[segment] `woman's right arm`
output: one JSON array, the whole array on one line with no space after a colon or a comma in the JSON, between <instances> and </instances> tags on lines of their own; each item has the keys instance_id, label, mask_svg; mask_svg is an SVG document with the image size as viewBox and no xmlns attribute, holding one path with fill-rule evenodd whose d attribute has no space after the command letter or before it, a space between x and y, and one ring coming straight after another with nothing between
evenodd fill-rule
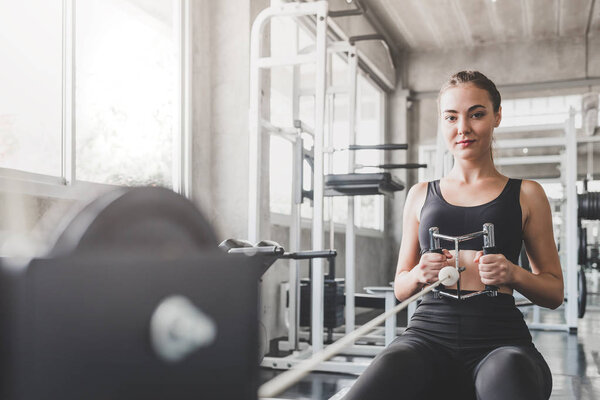
<instances>
[{"instance_id":1,"label":"woman's right arm","mask_svg":"<svg viewBox=\"0 0 600 400\"><path fill-rule=\"evenodd\" d=\"M422 182L413 186L409 191L406 198L403 214L403 224L402 237L394 285L394 290L396 298L401 301L409 297L418 291L422 289L425 284L437 281L439 270L445 266L448 258L452 258L451 254L448 250L444 250L444 254L432 253L426 253L421 257L419 256L420 252L419 240L418 236L419 224L418 216L425 200L427 189L427 182Z\"/></svg>"}]
</instances>

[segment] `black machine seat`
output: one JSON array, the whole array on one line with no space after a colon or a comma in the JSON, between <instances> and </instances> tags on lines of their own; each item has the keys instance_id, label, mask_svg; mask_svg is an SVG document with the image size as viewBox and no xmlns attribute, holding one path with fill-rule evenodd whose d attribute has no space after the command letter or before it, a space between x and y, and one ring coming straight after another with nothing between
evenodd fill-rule
<instances>
[{"instance_id":1,"label":"black machine seat","mask_svg":"<svg viewBox=\"0 0 600 400\"><path fill-rule=\"evenodd\" d=\"M394 178L389 172L380 172L376 173L361 173L345 174L325 175L325 183L324 196L344 196L377 195L384 194L393 195L394 192L403 190L405 186L403 182Z\"/></svg>"}]
</instances>

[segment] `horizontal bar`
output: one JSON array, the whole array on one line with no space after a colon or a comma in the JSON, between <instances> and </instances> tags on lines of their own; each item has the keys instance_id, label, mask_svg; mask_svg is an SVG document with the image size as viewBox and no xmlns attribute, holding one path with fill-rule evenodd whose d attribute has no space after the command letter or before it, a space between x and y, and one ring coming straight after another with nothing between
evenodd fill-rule
<instances>
[{"instance_id":1,"label":"horizontal bar","mask_svg":"<svg viewBox=\"0 0 600 400\"><path fill-rule=\"evenodd\" d=\"M379 144L375 145L350 145L347 149L353 151L356 150L404 150L408 149L408 144Z\"/></svg>"},{"instance_id":2,"label":"horizontal bar","mask_svg":"<svg viewBox=\"0 0 600 400\"><path fill-rule=\"evenodd\" d=\"M315 63L316 59L316 53L305 54L297 55L289 57L265 57L259 58L257 62L259 68L270 68L284 66L289 66L298 65L302 64Z\"/></svg>"},{"instance_id":3,"label":"horizontal bar","mask_svg":"<svg viewBox=\"0 0 600 400\"><path fill-rule=\"evenodd\" d=\"M350 9L346 10L342 10L336 11L337 10L330 11L328 12L328 16L334 18L341 17L354 16L358 16L363 14L363 11L360 9Z\"/></svg>"},{"instance_id":4,"label":"horizontal bar","mask_svg":"<svg viewBox=\"0 0 600 400\"><path fill-rule=\"evenodd\" d=\"M507 139L495 141L493 146L496 148L522 148L543 147L566 146L566 142L565 138L561 137L542 137L540 138L512 139L508 140Z\"/></svg>"},{"instance_id":5,"label":"horizontal bar","mask_svg":"<svg viewBox=\"0 0 600 400\"><path fill-rule=\"evenodd\" d=\"M427 168L427 164L410 163L406 163L404 164L391 164L369 165L360 165L360 164L355 166L356 169L367 168L393 169L410 169Z\"/></svg>"},{"instance_id":6,"label":"horizontal bar","mask_svg":"<svg viewBox=\"0 0 600 400\"><path fill-rule=\"evenodd\" d=\"M333 250L315 250L313 251L302 251L290 253L283 254L281 258L299 260L321 258L333 258L337 256L337 251Z\"/></svg>"},{"instance_id":7,"label":"horizontal bar","mask_svg":"<svg viewBox=\"0 0 600 400\"><path fill-rule=\"evenodd\" d=\"M361 41L365 41L378 40L384 42L386 41L383 35L379 34L366 34L364 35L360 35L352 36L348 38L349 43L353 45L357 42Z\"/></svg>"},{"instance_id":8,"label":"horizontal bar","mask_svg":"<svg viewBox=\"0 0 600 400\"><path fill-rule=\"evenodd\" d=\"M442 234L436 233L433 234L434 237L437 238L453 242L457 240L460 242L466 241L483 235L485 231L478 231L480 232L476 232L461 236L457 237L447 236Z\"/></svg>"},{"instance_id":9,"label":"horizontal bar","mask_svg":"<svg viewBox=\"0 0 600 400\"><path fill-rule=\"evenodd\" d=\"M556 131L564 131L565 127L564 123L559 123L555 124L540 124L519 126L499 127L493 131L498 134L509 133L531 132Z\"/></svg>"},{"instance_id":10,"label":"horizontal bar","mask_svg":"<svg viewBox=\"0 0 600 400\"><path fill-rule=\"evenodd\" d=\"M587 143L600 142L600 136L585 136L583 137L577 137L577 142L580 143Z\"/></svg>"},{"instance_id":11,"label":"horizontal bar","mask_svg":"<svg viewBox=\"0 0 600 400\"><path fill-rule=\"evenodd\" d=\"M25 171L16 169L6 168L0 168L0 178L5 178L45 184L62 185L66 185L66 180L59 176L54 176L35 173Z\"/></svg>"},{"instance_id":12,"label":"horizontal bar","mask_svg":"<svg viewBox=\"0 0 600 400\"><path fill-rule=\"evenodd\" d=\"M560 155L549 155L547 156L531 156L509 157L505 157L493 160L496 165L515 165L538 164L545 164L560 163L563 161L563 157Z\"/></svg>"},{"instance_id":13,"label":"horizontal bar","mask_svg":"<svg viewBox=\"0 0 600 400\"><path fill-rule=\"evenodd\" d=\"M264 128L268 133L283 137L285 139L293 143L298 135L297 128L293 127L279 127L275 125L264 119L262 119L261 122L262 128Z\"/></svg>"}]
</instances>

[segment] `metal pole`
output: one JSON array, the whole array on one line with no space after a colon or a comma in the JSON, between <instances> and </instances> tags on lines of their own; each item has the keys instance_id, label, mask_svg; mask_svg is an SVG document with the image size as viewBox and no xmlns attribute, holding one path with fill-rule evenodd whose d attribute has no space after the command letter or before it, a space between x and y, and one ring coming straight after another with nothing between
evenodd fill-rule
<instances>
[{"instance_id":1,"label":"metal pole","mask_svg":"<svg viewBox=\"0 0 600 400\"><path fill-rule=\"evenodd\" d=\"M62 117L61 176L65 184L70 185L74 185L76 178L76 138L75 131L76 127L75 120L75 28L75 9L76 5L74 0L63 0L62 65L63 63L62 86Z\"/></svg>"},{"instance_id":2,"label":"metal pole","mask_svg":"<svg viewBox=\"0 0 600 400\"><path fill-rule=\"evenodd\" d=\"M323 207L324 175L324 125L326 82L327 42L327 2L322 2L316 15L316 74L315 97L315 123L314 158L314 169L313 173L314 181L312 235L312 250L323 250ZM312 285L312 352L320 352L323 347L323 304L324 292L323 259L318 258L313 261Z\"/></svg>"},{"instance_id":3,"label":"metal pole","mask_svg":"<svg viewBox=\"0 0 600 400\"><path fill-rule=\"evenodd\" d=\"M303 181L303 163L304 159L303 142L300 129L298 135L293 145L293 168L292 191L292 202L290 231L290 251L295 252L300 251L301 247L301 213ZM289 266L289 296L288 319L289 323L288 330L288 342L291 350L295 351L299 350L299 344L298 331L300 316L300 289L300 261L291 259ZM296 64L293 68L292 109L292 116L294 121L299 120L299 103L300 73L300 66ZM296 24L296 44L295 42L296 53L298 50L298 34L299 26Z\"/></svg>"},{"instance_id":4,"label":"metal pole","mask_svg":"<svg viewBox=\"0 0 600 400\"><path fill-rule=\"evenodd\" d=\"M354 197L348 196L348 211L346 225L346 236L345 241L346 253L345 276L346 303L345 304L345 332L347 334L355 330L355 262L356 258L355 216L355 206ZM348 116L349 140L349 145L356 144L356 120L357 86L357 69L358 59L354 45L348 53L348 77L349 93L348 100L349 112ZM355 152L350 151L348 155L348 173L354 173L355 165Z\"/></svg>"},{"instance_id":5,"label":"metal pole","mask_svg":"<svg viewBox=\"0 0 600 400\"><path fill-rule=\"evenodd\" d=\"M566 322L570 332L577 332L578 304L577 274L578 268L578 256L577 209L578 202L576 185L577 177L577 143L576 132L574 123L575 115L575 111L571 109L569 118L566 123L565 131L566 137L566 227L567 234L566 237L567 281L567 295L568 301L566 307Z\"/></svg>"}]
</instances>

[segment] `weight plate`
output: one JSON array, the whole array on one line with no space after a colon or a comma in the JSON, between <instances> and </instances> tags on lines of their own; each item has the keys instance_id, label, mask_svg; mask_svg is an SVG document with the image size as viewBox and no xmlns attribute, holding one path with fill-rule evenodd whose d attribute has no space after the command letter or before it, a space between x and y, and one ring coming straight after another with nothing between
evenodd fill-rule
<instances>
[{"instance_id":1,"label":"weight plate","mask_svg":"<svg viewBox=\"0 0 600 400\"><path fill-rule=\"evenodd\" d=\"M147 254L158 254L164 257L172 257L198 250L216 249L217 243L213 229L196 207L186 198L166 188L152 187L138 187L136 188L122 188L106 193L91 202L64 223L64 227L60 230L50 256L64 255L82 251L141 251Z\"/></svg>"}]
</instances>

